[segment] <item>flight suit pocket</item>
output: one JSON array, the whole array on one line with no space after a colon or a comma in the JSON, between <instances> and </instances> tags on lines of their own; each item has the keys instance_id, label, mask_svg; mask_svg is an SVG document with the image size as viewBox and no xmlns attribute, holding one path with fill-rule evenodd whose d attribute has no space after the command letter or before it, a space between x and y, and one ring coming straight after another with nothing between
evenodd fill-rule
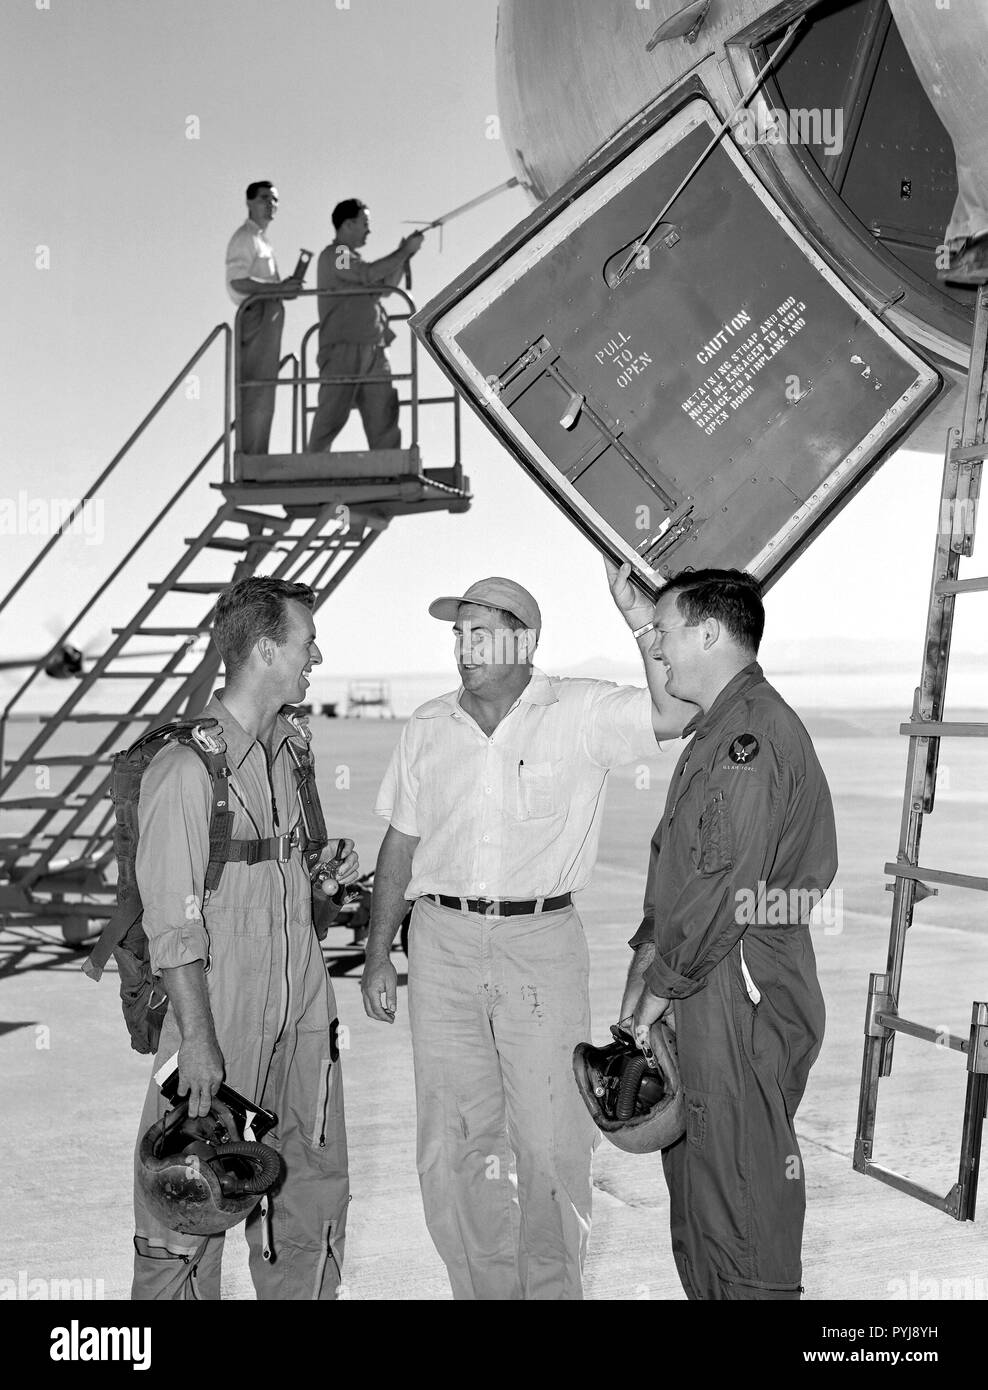
<instances>
[{"instance_id":1,"label":"flight suit pocket","mask_svg":"<svg viewBox=\"0 0 988 1390\"><path fill-rule=\"evenodd\" d=\"M717 873L732 865L734 852L733 835L730 813L722 791L715 791L704 807L699 824L699 861L697 867L700 873L706 875Z\"/></svg>"},{"instance_id":2,"label":"flight suit pocket","mask_svg":"<svg viewBox=\"0 0 988 1390\"><path fill-rule=\"evenodd\" d=\"M702 1101L687 1096L687 1124L686 1131L688 1144L695 1149L703 1150L706 1133L706 1107Z\"/></svg>"},{"instance_id":3,"label":"flight suit pocket","mask_svg":"<svg viewBox=\"0 0 988 1390\"><path fill-rule=\"evenodd\" d=\"M802 1285L753 1280L730 1279L720 1276L721 1296L724 1301L775 1301L779 1300L798 1301L804 1291Z\"/></svg>"},{"instance_id":4,"label":"flight suit pocket","mask_svg":"<svg viewBox=\"0 0 988 1390\"><path fill-rule=\"evenodd\" d=\"M331 1062L329 1058L324 1058L320 1064L314 1111L310 1134L310 1142L313 1148L325 1147L326 1139L327 1116L331 1081L330 1076Z\"/></svg>"},{"instance_id":5,"label":"flight suit pocket","mask_svg":"<svg viewBox=\"0 0 988 1390\"><path fill-rule=\"evenodd\" d=\"M556 809L556 781L553 762L545 762L526 764L520 761L517 771L517 816L520 821L539 819L553 815Z\"/></svg>"},{"instance_id":6,"label":"flight suit pocket","mask_svg":"<svg viewBox=\"0 0 988 1390\"><path fill-rule=\"evenodd\" d=\"M310 1143L313 1148L322 1149L335 1140L335 1127L337 1119L334 1108L337 1099L334 1095L336 1079L333 1074L333 1068L338 1063L340 1054L338 1042L339 1022L334 1018L330 1026L329 1055L320 1059L317 1076L317 1087L313 1117L310 1132Z\"/></svg>"}]
</instances>

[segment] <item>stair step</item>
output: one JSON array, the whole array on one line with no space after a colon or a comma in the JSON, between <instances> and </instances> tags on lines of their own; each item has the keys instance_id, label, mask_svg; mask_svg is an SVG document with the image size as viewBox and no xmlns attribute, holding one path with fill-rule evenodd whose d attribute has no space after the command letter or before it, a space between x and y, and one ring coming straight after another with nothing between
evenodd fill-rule
<instances>
[{"instance_id":1,"label":"stair step","mask_svg":"<svg viewBox=\"0 0 988 1390\"><path fill-rule=\"evenodd\" d=\"M71 870L43 871L39 876L31 881L30 889L32 893L61 893L68 892L90 894L101 893L105 894L111 890L101 875L92 869L79 869ZM95 917L109 917L114 909L104 901L103 905L93 902L85 905L85 915Z\"/></svg>"},{"instance_id":2,"label":"stair step","mask_svg":"<svg viewBox=\"0 0 988 1390\"><path fill-rule=\"evenodd\" d=\"M196 582L177 582L172 584L166 592L206 594L213 594L221 592L230 586L230 580L224 581ZM152 590L157 590L162 587L161 583L149 582L147 587Z\"/></svg>"},{"instance_id":3,"label":"stair step","mask_svg":"<svg viewBox=\"0 0 988 1390\"><path fill-rule=\"evenodd\" d=\"M983 891L988 891L988 878L981 877L893 862L886 863L884 872L894 877L922 882L931 882Z\"/></svg>"},{"instance_id":4,"label":"stair step","mask_svg":"<svg viewBox=\"0 0 988 1390\"><path fill-rule=\"evenodd\" d=\"M70 713L61 716L62 722L94 722L126 725L130 723L141 722L168 722L167 718L159 712L91 713Z\"/></svg>"},{"instance_id":5,"label":"stair step","mask_svg":"<svg viewBox=\"0 0 988 1390\"><path fill-rule=\"evenodd\" d=\"M4 853L5 847L15 848L21 853L29 853L36 849L36 842L57 839L63 844L73 841L89 841L92 837L92 832L86 833L81 832L67 835L53 831L32 831L20 837L14 837L0 838L0 853ZM41 853L48 852L44 850L36 850Z\"/></svg>"},{"instance_id":6,"label":"stair step","mask_svg":"<svg viewBox=\"0 0 988 1390\"><path fill-rule=\"evenodd\" d=\"M421 458L417 447L407 448L296 454L237 455L235 459L235 475L243 482L279 483L305 481L329 485L375 478L390 479L415 477L419 473Z\"/></svg>"},{"instance_id":7,"label":"stair step","mask_svg":"<svg viewBox=\"0 0 988 1390\"><path fill-rule=\"evenodd\" d=\"M950 460L955 463L964 463L981 461L988 458L988 443L983 442L965 446L957 446L950 450Z\"/></svg>"},{"instance_id":8,"label":"stair step","mask_svg":"<svg viewBox=\"0 0 988 1390\"><path fill-rule=\"evenodd\" d=\"M988 723L932 722L917 721L900 724L900 734L912 737L988 737Z\"/></svg>"},{"instance_id":9,"label":"stair step","mask_svg":"<svg viewBox=\"0 0 988 1390\"><path fill-rule=\"evenodd\" d=\"M40 809L75 810L84 803L84 798L79 800L67 800L62 796L56 795L21 798L0 801L0 810Z\"/></svg>"},{"instance_id":10,"label":"stair step","mask_svg":"<svg viewBox=\"0 0 988 1390\"><path fill-rule=\"evenodd\" d=\"M142 671L128 671L106 670L98 674L97 679L102 680L165 680L186 679L192 672Z\"/></svg>"},{"instance_id":11,"label":"stair step","mask_svg":"<svg viewBox=\"0 0 988 1390\"><path fill-rule=\"evenodd\" d=\"M93 754L63 754L61 755L40 755L32 761L32 766L55 766L59 765L74 766L111 766L112 758L108 756ZM6 759L5 763L9 766L14 765L15 759Z\"/></svg>"},{"instance_id":12,"label":"stair step","mask_svg":"<svg viewBox=\"0 0 988 1390\"><path fill-rule=\"evenodd\" d=\"M228 519L234 522L238 522L248 525L260 524L281 532L286 532L291 529L292 522L288 518L275 515L271 515L246 508L237 508Z\"/></svg>"},{"instance_id":13,"label":"stair step","mask_svg":"<svg viewBox=\"0 0 988 1390\"><path fill-rule=\"evenodd\" d=\"M940 595L944 595L971 592L988 591L988 575L961 580L939 580L935 586L935 592Z\"/></svg>"},{"instance_id":14,"label":"stair step","mask_svg":"<svg viewBox=\"0 0 988 1390\"><path fill-rule=\"evenodd\" d=\"M199 627L179 627L175 626L169 627L165 626L157 627L140 627L134 630L133 636L149 636L158 637L181 636L197 636L209 630L209 624L204 624ZM117 635L126 632L126 628L112 628L110 633Z\"/></svg>"},{"instance_id":15,"label":"stair step","mask_svg":"<svg viewBox=\"0 0 988 1390\"><path fill-rule=\"evenodd\" d=\"M253 545L273 545L278 541L278 536L249 536L240 539L227 537L216 537L206 542L204 548L224 551L243 552ZM184 544L189 545L195 544L197 538L186 537Z\"/></svg>"}]
</instances>

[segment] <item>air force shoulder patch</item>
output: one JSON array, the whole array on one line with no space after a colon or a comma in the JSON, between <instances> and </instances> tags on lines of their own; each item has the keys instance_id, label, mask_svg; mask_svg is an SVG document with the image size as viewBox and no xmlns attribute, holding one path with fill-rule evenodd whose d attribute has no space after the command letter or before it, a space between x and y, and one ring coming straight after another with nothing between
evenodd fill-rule
<instances>
[{"instance_id":1,"label":"air force shoulder patch","mask_svg":"<svg viewBox=\"0 0 988 1390\"><path fill-rule=\"evenodd\" d=\"M758 740L752 733L743 733L733 740L730 746L728 754L730 761L735 764L749 764L757 757L760 747Z\"/></svg>"}]
</instances>

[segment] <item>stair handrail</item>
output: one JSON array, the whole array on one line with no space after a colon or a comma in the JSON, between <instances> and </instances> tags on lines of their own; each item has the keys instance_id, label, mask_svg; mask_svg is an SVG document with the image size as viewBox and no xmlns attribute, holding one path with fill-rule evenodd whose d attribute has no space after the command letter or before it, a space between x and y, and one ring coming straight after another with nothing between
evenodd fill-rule
<instances>
[{"instance_id":1,"label":"stair handrail","mask_svg":"<svg viewBox=\"0 0 988 1390\"><path fill-rule=\"evenodd\" d=\"M30 668L22 683L9 698L0 715L0 786L10 777L2 771L7 725L14 709L49 661L62 647L79 623L122 572L218 451L223 450L225 473L228 463L234 420L229 417L229 391L224 389L224 427L222 435L214 442L124 555L74 615L37 664ZM91 486L86 498L81 501L73 516L90 500L175 389L186 379L191 369L220 333L225 336L225 359L224 382L229 382L230 326L222 322L212 330L105 470ZM71 522L70 516L29 565L15 587L0 606L0 611L12 595L38 567ZM298 373L298 359L294 353L289 353L279 361L279 374L286 364L292 364L292 375L288 380L294 383ZM118 654L129 638L123 634L116 639L102 656L109 659ZM84 689L78 688L60 706L58 714L80 699Z\"/></svg>"},{"instance_id":2,"label":"stair handrail","mask_svg":"<svg viewBox=\"0 0 988 1390\"><path fill-rule=\"evenodd\" d=\"M303 553L333 517L336 504L332 499L321 506L306 530L294 539L294 551L286 555L271 577L280 578L291 569L297 555ZM82 805L72 808L73 814L62 832L68 834L77 829L94 810L98 802L105 796L111 776L107 773L89 791L81 793L86 797ZM199 677L198 669L184 674L181 685L169 695L158 714L162 723L167 722L186 700ZM25 872L19 881L25 887L30 887L36 878L47 871L47 861L42 857ZM138 713L152 693L148 689L140 694L129 712ZM66 793L75 790L85 774L81 769L62 791ZM221 507L213 519L214 524L235 504L227 500ZM184 655L179 649L169 660L168 665L177 664ZM105 737L99 751L105 751L111 740ZM21 754L21 766L29 762L28 753ZM170 587L169 579L165 578L159 587L163 589Z\"/></svg>"},{"instance_id":3,"label":"stair handrail","mask_svg":"<svg viewBox=\"0 0 988 1390\"><path fill-rule=\"evenodd\" d=\"M75 627L119 576L150 536L220 449L226 436L222 436L215 441L125 554L92 593L54 644L51 652L56 652ZM12 711L29 687L44 669L46 657L29 671L23 682L9 699L0 716L0 787L9 782L38 742L39 735L31 741L21 759L4 773L3 766L7 727ZM55 713L61 715L75 706L91 686L94 674L99 675L110 660L120 652L128 639L127 635L118 635L97 661L72 688Z\"/></svg>"},{"instance_id":4,"label":"stair handrail","mask_svg":"<svg viewBox=\"0 0 988 1390\"><path fill-rule=\"evenodd\" d=\"M225 342L225 380L229 374L229 364L231 333L230 325L224 322L214 327L144 417L98 478L91 485L86 497L80 500L69 516L65 518L46 544L7 593L0 600L0 613L6 607L40 565L71 524L89 502L93 500L99 490L173 394L185 380L192 369L211 346L216 338L222 336ZM228 468L229 433L226 429L224 466Z\"/></svg>"},{"instance_id":5,"label":"stair handrail","mask_svg":"<svg viewBox=\"0 0 988 1390\"><path fill-rule=\"evenodd\" d=\"M227 387L238 406L240 394L247 387L267 385L291 385L293 390L293 428L296 401L301 390L301 444L306 445L306 387L327 381L348 382L387 380L410 382L410 399L403 403L411 408L411 448L418 447L418 381L417 338L410 332L410 371L389 373L387 377L308 377L305 354L309 340L319 326L319 320L304 333L300 353L300 367L291 378L276 378L272 381L258 379L243 382L241 362L241 322L243 314L251 304L271 299L269 295L259 294L247 298L238 307L235 318L233 352L233 376ZM394 285L369 285L337 290L321 290L317 288L304 288L291 295L292 299L315 297L326 299L362 296L382 297L396 294L404 303L407 312L387 315L390 323L407 323L416 310L415 302L402 287ZM239 430L234 422L235 454L240 452ZM226 409L227 417L235 413L239 417L243 412L228 404ZM239 480L228 470L223 479L228 484ZM458 443L459 422L457 417L454 425ZM231 458L227 452L225 462L228 466ZM458 400L453 411L458 416ZM293 433L293 451L297 445Z\"/></svg>"}]
</instances>

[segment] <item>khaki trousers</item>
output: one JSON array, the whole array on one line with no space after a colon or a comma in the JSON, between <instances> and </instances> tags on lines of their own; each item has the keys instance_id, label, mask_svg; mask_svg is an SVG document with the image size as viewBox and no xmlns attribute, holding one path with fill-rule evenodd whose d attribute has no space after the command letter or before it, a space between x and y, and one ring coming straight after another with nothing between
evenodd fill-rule
<instances>
[{"instance_id":1,"label":"khaki trousers","mask_svg":"<svg viewBox=\"0 0 988 1390\"><path fill-rule=\"evenodd\" d=\"M345 425L353 408L359 409L369 450L400 449L399 400L397 393L388 381L367 382L324 382L320 385L317 410L314 416L307 445L307 453L329 451L335 439ZM390 366L385 349L373 344L337 343L319 357L320 372L327 376L347 376L390 377Z\"/></svg>"},{"instance_id":2,"label":"khaki trousers","mask_svg":"<svg viewBox=\"0 0 988 1390\"><path fill-rule=\"evenodd\" d=\"M576 1087L571 1063L574 1045L590 1038L588 986L589 955L577 910L492 919L448 909L422 897L414 908L409 941L409 1005L416 1082L418 1168L427 1224L457 1299L580 1299L591 1212L591 1159L596 1131Z\"/></svg>"},{"instance_id":3,"label":"khaki trousers","mask_svg":"<svg viewBox=\"0 0 988 1390\"><path fill-rule=\"evenodd\" d=\"M313 1026L314 1018L306 1016L301 1027L290 1025L274 1051L268 1078L258 1103L279 1114L279 1125L263 1140L281 1154L284 1175L267 1198L271 1236L269 1258L264 1256L263 1203L254 1208L244 1227L233 1227L234 1237L244 1229L250 1250L250 1271L258 1300L334 1300L339 1296L349 1198L349 1190L342 1076L335 1029ZM166 1229L148 1209L135 1185L135 1249L132 1300L219 1300L224 1233L201 1239ZM153 1080L147 1094L138 1139L168 1108ZM180 1037L171 1009L165 1021L157 1065L177 1049ZM335 1019L335 1001L330 984L331 1009ZM225 1055L233 1059L232 1040Z\"/></svg>"},{"instance_id":4,"label":"khaki trousers","mask_svg":"<svg viewBox=\"0 0 988 1390\"><path fill-rule=\"evenodd\" d=\"M283 301L274 298L256 301L245 310L241 322L240 380L265 380L272 384L238 389L233 411L239 416L240 449L246 455L262 455L268 453L277 391L274 381L278 375L284 314Z\"/></svg>"}]
</instances>

